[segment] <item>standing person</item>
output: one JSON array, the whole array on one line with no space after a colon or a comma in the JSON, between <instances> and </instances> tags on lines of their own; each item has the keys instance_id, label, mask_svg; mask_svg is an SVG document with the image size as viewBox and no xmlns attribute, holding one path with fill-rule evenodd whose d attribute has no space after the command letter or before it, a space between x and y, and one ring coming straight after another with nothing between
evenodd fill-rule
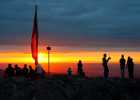
<instances>
[{"instance_id":1,"label":"standing person","mask_svg":"<svg viewBox=\"0 0 140 100\"><path fill-rule=\"evenodd\" d=\"M77 63L78 68L77 72L80 77L84 77L85 75L84 71L83 70L83 65L81 60L79 60L78 65Z\"/></svg>"},{"instance_id":2,"label":"standing person","mask_svg":"<svg viewBox=\"0 0 140 100\"><path fill-rule=\"evenodd\" d=\"M128 57L127 63L128 73L129 79L133 79L134 77L134 63L132 58L130 57Z\"/></svg>"},{"instance_id":3,"label":"standing person","mask_svg":"<svg viewBox=\"0 0 140 100\"><path fill-rule=\"evenodd\" d=\"M121 55L120 61L120 65L121 77L124 78L125 76L125 65L126 61L124 57L124 55Z\"/></svg>"},{"instance_id":4,"label":"standing person","mask_svg":"<svg viewBox=\"0 0 140 100\"><path fill-rule=\"evenodd\" d=\"M103 56L102 60L103 64L102 62L104 70L104 78L108 78L109 74L108 63L111 58L112 57L108 57L107 59L107 55L106 52Z\"/></svg>"}]
</instances>

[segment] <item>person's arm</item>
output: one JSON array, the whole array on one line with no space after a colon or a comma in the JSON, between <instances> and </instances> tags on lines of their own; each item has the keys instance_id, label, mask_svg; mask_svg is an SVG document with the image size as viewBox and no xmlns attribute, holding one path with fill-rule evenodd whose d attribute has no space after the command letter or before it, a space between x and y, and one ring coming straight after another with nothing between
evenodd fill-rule
<instances>
[{"instance_id":1,"label":"person's arm","mask_svg":"<svg viewBox=\"0 0 140 100\"><path fill-rule=\"evenodd\" d=\"M112 58L110 57L108 57L107 62Z\"/></svg>"},{"instance_id":2,"label":"person's arm","mask_svg":"<svg viewBox=\"0 0 140 100\"><path fill-rule=\"evenodd\" d=\"M121 59L120 58L119 63L121 63Z\"/></svg>"}]
</instances>

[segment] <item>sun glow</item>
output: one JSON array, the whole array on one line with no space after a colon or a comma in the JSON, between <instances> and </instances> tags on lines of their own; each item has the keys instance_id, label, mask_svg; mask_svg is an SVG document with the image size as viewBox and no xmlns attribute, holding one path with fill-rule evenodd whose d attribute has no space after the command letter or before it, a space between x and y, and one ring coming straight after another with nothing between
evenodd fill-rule
<instances>
[{"instance_id":1,"label":"sun glow","mask_svg":"<svg viewBox=\"0 0 140 100\"><path fill-rule=\"evenodd\" d=\"M39 53L38 55L38 59L39 63L43 63L47 62L47 58L45 53Z\"/></svg>"},{"instance_id":2,"label":"sun glow","mask_svg":"<svg viewBox=\"0 0 140 100\"><path fill-rule=\"evenodd\" d=\"M82 62L89 63L101 63L102 61L102 57L104 53L104 52L99 51L99 52L83 51L77 51L73 52L53 52L49 55L51 56L50 61L52 63L67 63L65 62L71 63L76 62L80 59L84 61ZM0 63L34 63L34 61L31 54L29 53L13 52L0 52ZM111 56L112 59L111 60L112 63L118 63L121 54L124 54L126 59L127 59L128 55L129 56L133 57L135 63L140 63L140 52L122 52L116 51L118 52L111 51L113 52L107 52L108 56ZM46 52L40 52L38 55L39 64L40 63L47 63L48 61L48 56Z\"/></svg>"}]
</instances>

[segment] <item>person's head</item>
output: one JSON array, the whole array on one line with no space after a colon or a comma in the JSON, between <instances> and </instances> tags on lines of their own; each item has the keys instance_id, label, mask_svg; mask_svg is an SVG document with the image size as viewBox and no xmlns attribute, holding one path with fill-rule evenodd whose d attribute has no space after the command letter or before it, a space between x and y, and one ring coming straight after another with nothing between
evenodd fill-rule
<instances>
[{"instance_id":1,"label":"person's head","mask_svg":"<svg viewBox=\"0 0 140 100\"><path fill-rule=\"evenodd\" d=\"M107 57L107 54L105 52L103 56L106 57Z\"/></svg>"},{"instance_id":2,"label":"person's head","mask_svg":"<svg viewBox=\"0 0 140 100\"><path fill-rule=\"evenodd\" d=\"M32 69L32 67L33 66L29 65L29 68Z\"/></svg>"},{"instance_id":3,"label":"person's head","mask_svg":"<svg viewBox=\"0 0 140 100\"><path fill-rule=\"evenodd\" d=\"M82 63L81 59L80 61L79 59L79 63Z\"/></svg>"},{"instance_id":4,"label":"person's head","mask_svg":"<svg viewBox=\"0 0 140 100\"><path fill-rule=\"evenodd\" d=\"M131 58L132 57L128 56L128 60L131 60Z\"/></svg>"},{"instance_id":5,"label":"person's head","mask_svg":"<svg viewBox=\"0 0 140 100\"><path fill-rule=\"evenodd\" d=\"M8 64L9 69L11 66L12 68L12 64Z\"/></svg>"},{"instance_id":6,"label":"person's head","mask_svg":"<svg viewBox=\"0 0 140 100\"><path fill-rule=\"evenodd\" d=\"M18 68L18 65L16 63L15 68Z\"/></svg>"},{"instance_id":7,"label":"person's head","mask_svg":"<svg viewBox=\"0 0 140 100\"><path fill-rule=\"evenodd\" d=\"M24 68L27 68L27 64L24 64Z\"/></svg>"},{"instance_id":8,"label":"person's head","mask_svg":"<svg viewBox=\"0 0 140 100\"><path fill-rule=\"evenodd\" d=\"M124 58L124 55L122 53L121 57Z\"/></svg>"},{"instance_id":9,"label":"person's head","mask_svg":"<svg viewBox=\"0 0 140 100\"><path fill-rule=\"evenodd\" d=\"M133 61L133 60L132 56L130 59Z\"/></svg>"},{"instance_id":10,"label":"person's head","mask_svg":"<svg viewBox=\"0 0 140 100\"><path fill-rule=\"evenodd\" d=\"M69 67L68 70L71 70L71 67Z\"/></svg>"}]
</instances>

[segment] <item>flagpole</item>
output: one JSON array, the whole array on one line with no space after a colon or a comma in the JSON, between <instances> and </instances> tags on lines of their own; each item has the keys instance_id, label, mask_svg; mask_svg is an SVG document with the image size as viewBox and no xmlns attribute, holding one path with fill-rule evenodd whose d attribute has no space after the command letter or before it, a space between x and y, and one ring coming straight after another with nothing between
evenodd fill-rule
<instances>
[{"instance_id":1,"label":"flagpole","mask_svg":"<svg viewBox=\"0 0 140 100\"><path fill-rule=\"evenodd\" d=\"M35 60L35 65L39 64L38 63L38 23L37 25L38 22L37 17L37 13L38 7L36 3L35 6L35 10L36 22L36 33L37 31L36 42L37 42L36 45L37 52L37 56ZM37 0L35 0L35 1L36 1Z\"/></svg>"},{"instance_id":2,"label":"flagpole","mask_svg":"<svg viewBox=\"0 0 140 100\"><path fill-rule=\"evenodd\" d=\"M37 4L36 1L37 0L33 0L33 1L35 4L36 5Z\"/></svg>"},{"instance_id":3,"label":"flagpole","mask_svg":"<svg viewBox=\"0 0 140 100\"><path fill-rule=\"evenodd\" d=\"M50 76L50 55L51 47L49 46L46 48L48 52L48 76Z\"/></svg>"}]
</instances>

